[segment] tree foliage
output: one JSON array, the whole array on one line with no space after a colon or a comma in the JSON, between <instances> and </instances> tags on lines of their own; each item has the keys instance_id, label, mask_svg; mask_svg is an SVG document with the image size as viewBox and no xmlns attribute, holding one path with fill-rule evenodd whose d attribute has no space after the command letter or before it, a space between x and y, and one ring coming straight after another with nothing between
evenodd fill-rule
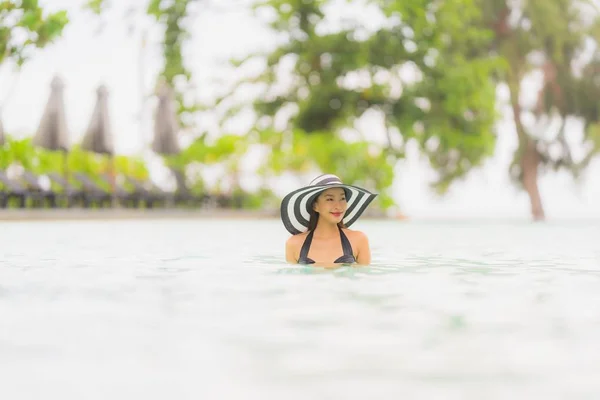
<instances>
[{"instance_id":1,"label":"tree foliage","mask_svg":"<svg viewBox=\"0 0 600 400\"><path fill-rule=\"evenodd\" d=\"M156 21L164 26L164 34L162 43L164 63L160 76L172 87L175 89L175 97L178 104L178 114L180 118L180 124L183 126L190 126L188 116L199 109L199 105L186 102L184 94L188 85L191 83L192 75L189 69L186 67L183 54L183 47L185 42L189 37L189 32L186 23L189 11L189 5L197 0L175 0L171 1L159 0L150 0L147 9L147 13L155 18Z\"/></svg>"},{"instance_id":2,"label":"tree foliage","mask_svg":"<svg viewBox=\"0 0 600 400\"><path fill-rule=\"evenodd\" d=\"M600 51L598 40L600 36L600 11L593 0L558 0L511 2L504 0L479 0L484 14L484 24L494 31L494 39L488 52L501 54L507 65L504 73L498 76L498 82L508 86L519 145L515 152L510 172L514 182L527 191L531 199L533 218L544 219L541 197L537 186L538 170L566 170L576 177L580 176L592 159L600 150L600 107L598 101L600 97ZM531 81L536 73L542 79L535 103L528 105L522 101L525 80ZM572 121L582 122L583 134L573 128Z\"/></svg>"},{"instance_id":3,"label":"tree foliage","mask_svg":"<svg viewBox=\"0 0 600 400\"><path fill-rule=\"evenodd\" d=\"M33 50L37 48L43 48L60 36L64 27L68 22L68 17L66 11L59 11L52 13L47 13L39 5L37 0L0 0L0 64L8 60L13 60L19 67L30 57Z\"/></svg>"},{"instance_id":4,"label":"tree foliage","mask_svg":"<svg viewBox=\"0 0 600 400\"><path fill-rule=\"evenodd\" d=\"M295 143L305 144L305 137L319 136L304 158L326 171L339 174L343 179L375 188L387 194L393 179L393 167L398 159L404 157L406 144L415 141L439 176L433 186L442 194L454 180L464 176L493 152L495 141L493 126L496 118L494 85L489 76L499 67L498 60L485 51L493 36L480 22L482 15L474 0L450 0L443 2L417 0L409 2L389 1L374 1L365 7L377 7L383 22L377 29L370 29L358 18L333 29L327 12L334 3L330 1L268 0L258 4L257 9L267 9L273 17L270 23L271 28L280 38L281 45L268 54L254 54L245 59L236 61L239 66L257 58L264 58L266 68L260 75L242 81L232 92L244 85L255 85L263 90L252 105L257 116L256 131L277 132L283 139L275 143L268 162L274 165L282 159L290 160L288 166L293 168L299 148ZM359 132L357 122L367 114L379 116L387 136L387 142L376 144L371 132ZM359 133L357 144L343 140L345 132ZM235 112L239 106L232 106L229 93L220 100ZM364 172L354 174L349 166L359 164ZM294 144L285 146L287 136ZM373 171L385 171L384 177Z\"/></svg>"},{"instance_id":5,"label":"tree foliage","mask_svg":"<svg viewBox=\"0 0 600 400\"><path fill-rule=\"evenodd\" d=\"M157 79L166 81L175 91L175 97L178 107L179 124L183 127L188 127L192 126L191 115L200 109L199 105L187 100L185 94L189 89L192 79L192 74L186 65L184 57L184 43L190 38L189 28L189 13L190 5L200 0L148 0L135 3L134 7L143 6L147 15L151 16L163 29L163 37L161 43L163 58L163 65ZM85 7L98 14L104 12L110 5L107 0L88 0Z\"/></svg>"}]
</instances>

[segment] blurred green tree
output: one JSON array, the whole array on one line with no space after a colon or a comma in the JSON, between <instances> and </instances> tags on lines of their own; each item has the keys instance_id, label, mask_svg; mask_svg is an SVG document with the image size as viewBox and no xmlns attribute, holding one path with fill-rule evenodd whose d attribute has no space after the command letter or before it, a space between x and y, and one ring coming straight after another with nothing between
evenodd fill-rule
<instances>
[{"instance_id":1,"label":"blurred green tree","mask_svg":"<svg viewBox=\"0 0 600 400\"><path fill-rule=\"evenodd\" d=\"M163 36L161 44L163 55L163 66L157 78L156 86L165 82L173 89L175 101L177 105L177 117L179 125L184 129L192 127L194 123L192 117L194 113L200 110L200 105L185 95L188 91L192 80L191 71L186 67L183 52L184 41L189 38L189 32L187 26L189 14L189 5L199 0L147 0L144 2L132 3L131 9L135 9L141 5L145 7L146 14L152 17L163 29ZM185 185L187 181L186 176L186 169L191 162L187 154L165 157L165 162L175 175L179 175L178 185ZM107 0L87 0L86 7L97 14L101 14L110 6ZM179 190L188 190L180 187Z\"/></svg>"},{"instance_id":2,"label":"blurred green tree","mask_svg":"<svg viewBox=\"0 0 600 400\"><path fill-rule=\"evenodd\" d=\"M191 116L200 109L199 104L186 98L185 93L191 83L192 77L191 71L186 67L183 52L183 47L185 40L189 39L189 5L200 0L146 0L132 3L131 10L145 5L145 12L164 28L161 45L163 54L163 66L157 78L165 81L175 90L175 97L178 107L178 116L180 124L184 129L193 125ZM95 13L100 14L106 10L110 5L107 0L87 0L85 6Z\"/></svg>"},{"instance_id":3,"label":"blurred green tree","mask_svg":"<svg viewBox=\"0 0 600 400\"><path fill-rule=\"evenodd\" d=\"M178 81L182 82L184 86L190 84L192 75L188 68L185 65L183 53L183 45L185 40L189 38L189 33L185 23L187 17L189 12L189 5L197 0L175 0L171 1L159 0L149 0L147 11L149 15L153 16L159 24L164 25L164 35L162 43L164 61L164 65L160 74L175 91L175 96L178 106L178 111L179 121L182 127L187 127L191 125L187 117L200 109L198 104L186 102L184 95L184 90L178 85Z\"/></svg>"},{"instance_id":4,"label":"blurred green tree","mask_svg":"<svg viewBox=\"0 0 600 400\"><path fill-rule=\"evenodd\" d=\"M257 4L256 10L270 17L270 26L279 39L279 46L271 52L251 55L244 59L233 61L236 67L251 61L264 60L265 68L260 74L242 80L216 102L229 108L226 119L245 108L231 99L240 87L256 86L262 91L251 105L256 115L255 135L269 137L261 142L272 145L266 170L280 172L288 169L305 170L316 164L322 170L339 174L343 179L379 190L384 209L394 203L389 195L395 162L404 156L407 144L412 140L427 157L438 177L432 185L439 194L445 193L452 182L462 177L493 153L495 145L495 87L491 76L500 66L499 60L486 51L493 38L492 32L483 26L481 9L475 0L452 0L433 2L426 0L398 1L376 0L366 5L365 10L379 15L381 22L377 28L366 26L359 17L336 24L329 16L334 2L325 0L266 0ZM371 132L364 133L357 129L357 121L367 114L378 117L387 139L383 144L375 141ZM359 138L350 143L344 137L351 131Z\"/></svg>"},{"instance_id":5,"label":"blurred green tree","mask_svg":"<svg viewBox=\"0 0 600 400\"><path fill-rule=\"evenodd\" d=\"M598 41L600 37L600 11L594 0L551 0L515 2L504 0L479 0L484 14L484 26L490 27L494 33L490 54L500 54L506 62L506 68L497 77L499 82L507 87L518 140L518 144L510 170L512 180L529 194L532 217L536 220L543 220L545 215L538 183L539 172L562 169L570 172L575 178L579 177L600 149L600 50ZM529 80L529 88L537 78L539 84L534 96L537 100L528 106L522 97L528 94L525 83ZM579 121L583 127L583 133L572 126L574 121Z\"/></svg>"},{"instance_id":6,"label":"blurred green tree","mask_svg":"<svg viewBox=\"0 0 600 400\"><path fill-rule=\"evenodd\" d=\"M8 60L12 60L19 66L26 62L35 48L42 48L51 43L60 36L64 27L68 22L68 17L65 10L47 14L39 5L37 0L0 0L0 64Z\"/></svg>"}]
</instances>

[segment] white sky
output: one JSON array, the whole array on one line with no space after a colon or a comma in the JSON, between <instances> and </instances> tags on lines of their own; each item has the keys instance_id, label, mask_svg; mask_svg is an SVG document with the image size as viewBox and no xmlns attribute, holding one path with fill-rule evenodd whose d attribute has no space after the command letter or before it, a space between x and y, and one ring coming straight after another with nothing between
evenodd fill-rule
<instances>
[{"instance_id":1,"label":"white sky","mask_svg":"<svg viewBox=\"0 0 600 400\"><path fill-rule=\"evenodd\" d=\"M65 81L65 99L67 116L72 142L79 141L85 130L94 105L96 87L103 83L108 87L113 132L117 153L140 154L144 142L150 141L152 101L145 102L144 118L140 119L142 91L140 81L143 76L145 94L149 96L157 73L161 66L160 33L152 22L141 14L128 21L122 16L126 4L146 4L146 0L113 1L113 11L103 17L103 30L100 18L80 11L84 0L47 0L39 2L51 9L65 8L69 11L72 21L56 44L38 52L18 75L10 65L0 66L0 103L5 131L20 136L33 135L46 102L52 77L58 73ZM529 204L527 196L509 184L506 170L517 140L509 118L499 124L499 136L496 154L482 169L475 171L463 182L457 182L446 197L438 199L427 189L431 172L415 152L409 152L408 160L398 163L394 194L404 212L413 218L462 217L488 217L529 218ZM244 11L230 9L198 12L186 50L186 63L193 74L198 98L209 99L218 87L216 77L227 78L232 71L222 66L232 56L242 56L255 49L268 47L275 38ZM600 217L600 160L595 160L581 183L575 184L567 174L549 174L539 181L547 215L551 218ZM142 53L140 44L142 31L147 31L148 43ZM298 182L283 182L280 193L293 188ZM204 116L203 126L212 127L210 116Z\"/></svg>"}]
</instances>

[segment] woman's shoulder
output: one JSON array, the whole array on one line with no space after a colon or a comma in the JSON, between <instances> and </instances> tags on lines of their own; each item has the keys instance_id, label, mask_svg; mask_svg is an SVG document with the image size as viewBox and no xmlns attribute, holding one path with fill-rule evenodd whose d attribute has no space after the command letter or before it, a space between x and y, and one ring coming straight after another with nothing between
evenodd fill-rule
<instances>
[{"instance_id":1,"label":"woman's shoulder","mask_svg":"<svg viewBox=\"0 0 600 400\"><path fill-rule=\"evenodd\" d=\"M292 235L287 239L286 243L289 245L298 245L303 243L305 239L308 234L308 232L303 232L305 233L301 233L293 235Z\"/></svg>"},{"instance_id":2,"label":"woman's shoulder","mask_svg":"<svg viewBox=\"0 0 600 400\"><path fill-rule=\"evenodd\" d=\"M356 230L352 230L347 228L343 228L342 230L351 241L368 241L367 235L364 232Z\"/></svg>"}]
</instances>

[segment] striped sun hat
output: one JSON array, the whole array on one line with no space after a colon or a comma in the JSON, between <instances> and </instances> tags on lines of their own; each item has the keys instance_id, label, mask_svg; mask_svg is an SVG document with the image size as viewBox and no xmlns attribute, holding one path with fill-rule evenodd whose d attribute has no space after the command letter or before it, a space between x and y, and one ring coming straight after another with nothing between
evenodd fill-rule
<instances>
[{"instance_id":1,"label":"striped sun hat","mask_svg":"<svg viewBox=\"0 0 600 400\"><path fill-rule=\"evenodd\" d=\"M316 178L307 186L293 191L284 197L281 204L281 218L286 229L292 234L304 233L308 228L311 207L314 200L325 190L335 187L343 188L346 193L347 209L343 221L346 227L350 227L360 216L377 195L359 187L343 184L339 177L331 174L324 174Z\"/></svg>"}]
</instances>

